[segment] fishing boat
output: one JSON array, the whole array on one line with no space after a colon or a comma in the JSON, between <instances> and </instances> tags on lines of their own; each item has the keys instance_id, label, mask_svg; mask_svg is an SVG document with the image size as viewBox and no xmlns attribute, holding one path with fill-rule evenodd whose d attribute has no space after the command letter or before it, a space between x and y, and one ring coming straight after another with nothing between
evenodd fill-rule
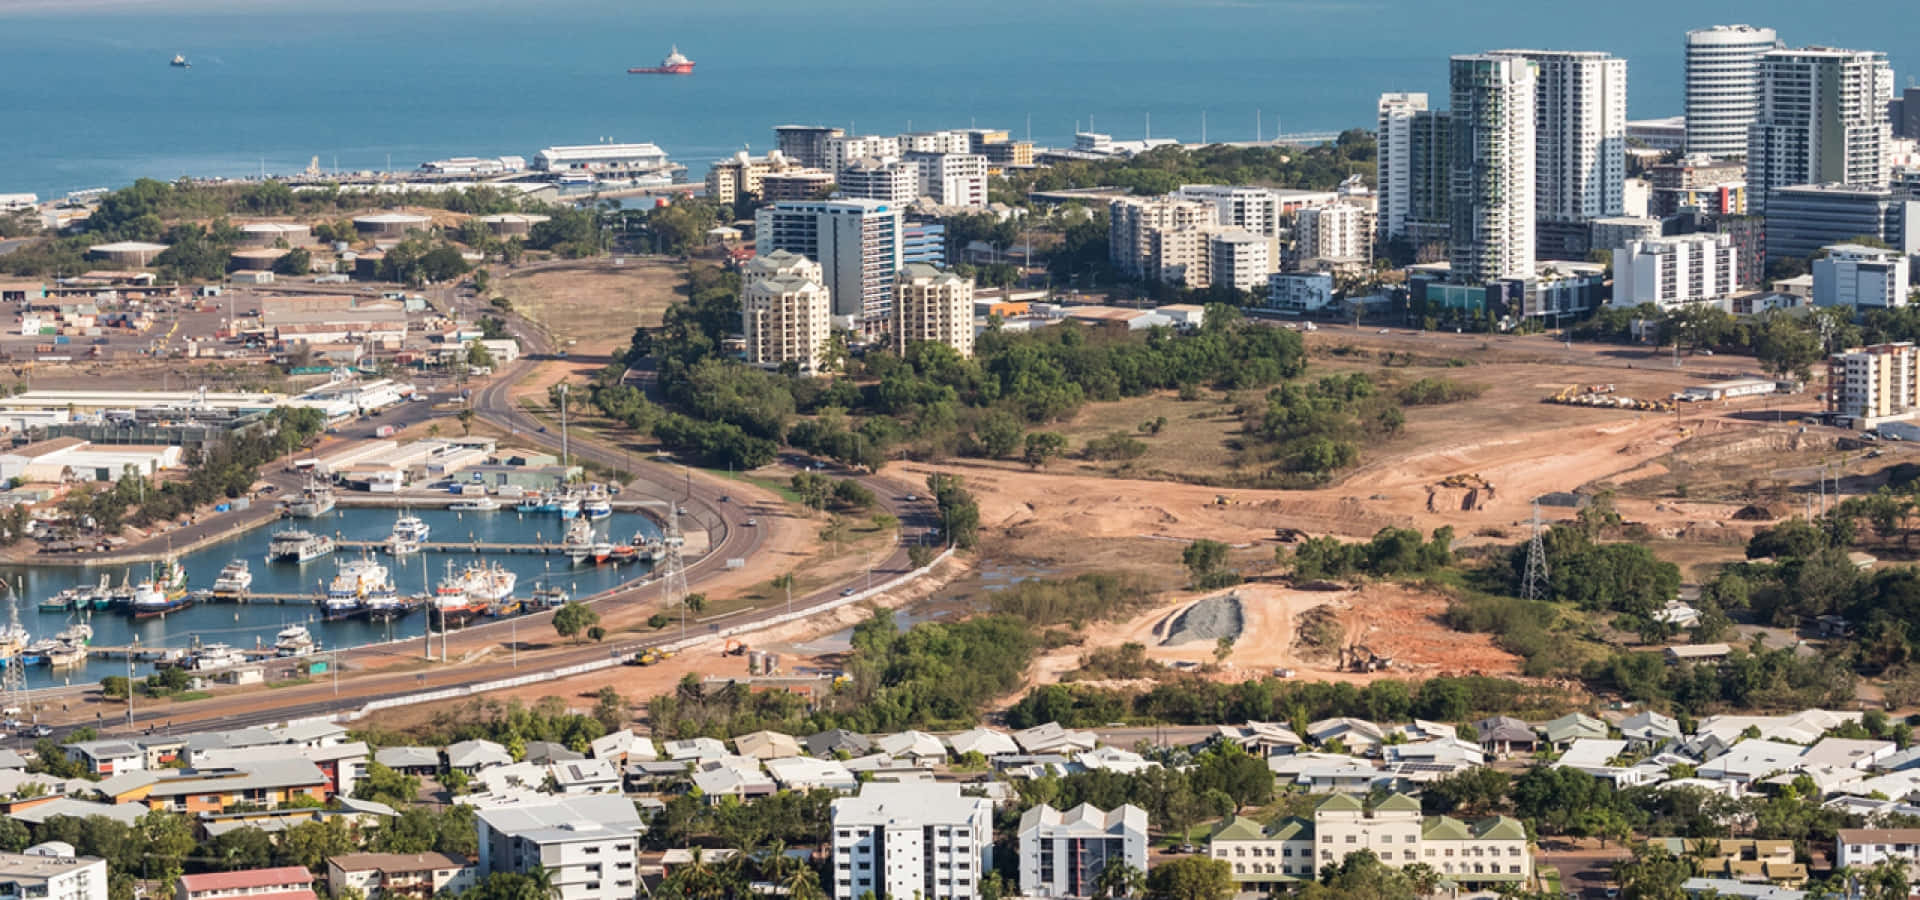
<instances>
[{"instance_id":1,"label":"fishing boat","mask_svg":"<svg viewBox=\"0 0 1920 900\"><path fill-rule=\"evenodd\" d=\"M616 551L615 545L609 541L596 541L592 548L592 557L597 564L604 564L613 559Z\"/></svg>"},{"instance_id":2,"label":"fishing boat","mask_svg":"<svg viewBox=\"0 0 1920 900\"><path fill-rule=\"evenodd\" d=\"M60 642L50 638L43 638L30 643L20 652L19 657L23 664L32 665L46 663L48 653L60 646Z\"/></svg>"},{"instance_id":3,"label":"fishing boat","mask_svg":"<svg viewBox=\"0 0 1920 900\"><path fill-rule=\"evenodd\" d=\"M88 590L78 587L64 589L38 603L39 610L43 612L65 612L73 609L77 606L84 607Z\"/></svg>"},{"instance_id":4,"label":"fishing boat","mask_svg":"<svg viewBox=\"0 0 1920 900\"><path fill-rule=\"evenodd\" d=\"M410 514L401 517L396 522L387 542L388 552L397 557L419 552L429 537L430 528L425 521L416 516Z\"/></svg>"},{"instance_id":5,"label":"fishing boat","mask_svg":"<svg viewBox=\"0 0 1920 900\"><path fill-rule=\"evenodd\" d=\"M83 599L88 608L95 610L105 610L111 608L113 601L113 590L109 575L102 574L97 585L86 593Z\"/></svg>"},{"instance_id":6,"label":"fishing boat","mask_svg":"<svg viewBox=\"0 0 1920 900\"><path fill-rule=\"evenodd\" d=\"M94 632L89 623L82 622L73 624L56 634L57 639L66 643L84 646L90 644Z\"/></svg>"},{"instance_id":7,"label":"fishing boat","mask_svg":"<svg viewBox=\"0 0 1920 900\"><path fill-rule=\"evenodd\" d=\"M636 548L628 544L618 544L612 546L608 559L616 564L620 564L633 562L639 556Z\"/></svg>"},{"instance_id":8,"label":"fishing boat","mask_svg":"<svg viewBox=\"0 0 1920 900\"><path fill-rule=\"evenodd\" d=\"M377 581L368 590L363 599L363 605L368 618L377 621L387 621L404 616L412 611L413 607L409 599L400 595L385 566L375 564L373 568L377 570Z\"/></svg>"},{"instance_id":9,"label":"fishing boat","mask_svg":"<svg viewBox=\"0 0 1920 900\"><path fill-rule=\"evenodd\" d=\"M123 576L123 582L119 587L111 589L106 595L106 601L104 605L96 603L96 609L130 608L135 591L134 585Z\"/></svg>"},{"instance_id":10,"label":"fishing boat","mask_svg":"<svg viewBox=\"0 0 1920 900\"><path fill-rule=\"evenodd\" d=\"M596 520L610 517L612 513L611 499L602 485L597 484L592 486L583 501L582 512L587 518Z\"/></svg>"},{"instance_id":11,"label":"fishing boat","mask_svg":"<svg viewBox=\"0 0 1920 900\"><path fill-rule=\"evenodd\" d=\"M86 663L89 654L84 646L63 642L47 654L47 663L55 670L71 669L82 666Z\"/></svg>"},{"instance_id":12,"label":"fishing boat","mask_svg":"<svg viewBox=\"0 0 1920 900\"><path fill-rule=\"evenodd\" d=\"M336 501L331 484L310 477L300 494L288 504L288 513L297 518L314 518L325 515L335 508Z\"/></svg>"},{"instance_id":13,"label":"fishing boat","mask_svg":"<svg viewBox=\"0 0 1920 900\"><path fill-rule=\"evenodd\" d=\"M4 626L0 626L0 659L11 658L23 650L32 640L30 633L24 627L15 620Z\"/></svg>"},{"instance_id":14,"label":"fishing boat","mask_svg":"<svg viewBox=\"0 0 1920 900\"><path fill-rule=\"evenodd\" d=\"M460 511L495 511L501 508L499 501L489 496L482 495L455 502L449 506L449 510Z\"/></svg>"},{"instance_id":15,"label":"fishing boat","mask_svg":"<svg viewBox=\"0 0 1920 900\"><path fill-rule=\"evenodd\" d=\"M565 605L570 600L570 596L566 590L552 585L546 585L534 589L531 593L529 605L535 608L554 609Z\"/></svg>"},{"instance_id":16,"label":"fishing boat","mask_svg":"<svg viewBox=\"0 0 1920 900\"><path fill-rule=\"evenodd\" d=\"M442 629L462 626L486 610L488 602L470 596L467 573L455 573L450 560L447 564L447 574L435 587L432 610Z\"/></svg>"},{"instance_id":17,"label":"fishing boat","mask_svg":"<svg viewBox=\"0 0 1920 900\"><path fill-rule=\"evenodd\" d=\"M171 599L177 599L186 595L188 590L188 575L183 565L177 560L170 560L154 575L158 588Z\"/></svg>"},{"instance_id":18,"label":"fishing boat","mask_svg":"<svg viewBox=\"0 0 1920 900\"><path fill-rule=\"evenodd\" d=\"M203 646L188 662L187 668L194 671L207 671L230 668L248 663L248 659L243 652L226 643L211 643Z\"/></svg>"},{"instance_id":19,"label":"fishing boat","mask_svg":"<svg viewBox=\"0 0 1920 900\"><path fill-rule=\"evenodd\" d=\"M193 597L185 591L184 582L179 582L179 590L175 591L173 584L165 576L143 581L135 587L131 603L131 614L137 619L157 617L188 608L193 604Z\"/></svg>"},{"instance_id":20,"label":"fishing boat","mask_svg":"<svg viewBox=\"0 0 1920 900\"><path fill-rule=\"evenodd\" d=\"M329 621L351 618L366 613L368 597L380 594L392 594L393 588L386 567L368 558L363 558L342 563L327 589L323 602L323 617Z\"/></svg>"},{"instance_id":21,"label":"fishing boat","mask_svg":"<svg viewBox=\"0 0 1920 900\"><path fill-rule=\"evenodd\" d=\"M543 493L536 490L524 494L515 506L516 512L526 513L530 512L537 513L547 511L543 509L546 499Z\"/></svg>"},{"instance_id":22,"label":"fishing boat","mask_svg":"<svg viewBox=\"0 0 1920 900\"><path fill-rule=\"evenodd\" d=\"M244 560L234 560L225 565L212 584L212 594L216 597L231 598L245 596L250 589L253 579L248 563Z\"/></svg>"},{"instance_id":23,"label":"fishing boat","mask_svg":"<svg viewBox=\"0 0 1920 900\"><path fill-rule=\"evenodd\" d=\"M332 553L336 547L332 537L299 529L290 529L277 532L273 535L269 549L269 561L303 563Z\"/></svg>"},{"instance_id":24,"label":"fishing boat","mask_svg":"<svg viewBox=\"0 0 1920 900\"><path fill-rule=\"evenodd\" d=\"M583 518L576 518L570 522L562 541L562 552L577 566L593 554L596 535L590 522Z\"/></svg>"},{"instance_id":25,"label":"fishing boat","mask_svg":"<svg viewBox=\"0 0 1920 900\"><path fill-rule=\"evenodd\" d=\"M293 657L311 655L317 648L308 628L302 624L295 624L278 631L274 645L277 657Z\"/></svg>"},{"instance_id":26,"label":"fishing boat","mask_svg":"<svg viewBox=\"0 0 1920 900\"><path fill-rule=\"evenodd\" d=\"M557 511L563 519L571 520L581 515L584 498L580 492L570 490L558 500Z\"/></svg>"}]
</instances>

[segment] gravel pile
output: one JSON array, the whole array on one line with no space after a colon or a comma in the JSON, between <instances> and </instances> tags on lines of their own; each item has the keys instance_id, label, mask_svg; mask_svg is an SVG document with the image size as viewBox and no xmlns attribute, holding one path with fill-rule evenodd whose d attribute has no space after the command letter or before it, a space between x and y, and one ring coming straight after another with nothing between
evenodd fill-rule
<instances>
[{"instance_id":1,"label":"gravel pile","mask_svg":"<svg viewBox=\"0 0 1920 900\"><path fill-rule=\"evenodd\" d=\"M1212 644L1223 638L1237 640L1244 626L1244 620L1240 599L1236 592L1197 601L1176 618L1162 644L1168 646L1197 642Z\"/></svg>"}]
</instances>

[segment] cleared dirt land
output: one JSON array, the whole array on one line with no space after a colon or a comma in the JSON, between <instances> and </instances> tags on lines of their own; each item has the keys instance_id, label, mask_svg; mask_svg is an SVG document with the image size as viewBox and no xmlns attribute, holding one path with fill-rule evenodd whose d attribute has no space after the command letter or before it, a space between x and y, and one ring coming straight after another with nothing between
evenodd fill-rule
<instances>
[{"instance_id":1,"label":"cleared dirt land","mask_svg":"<svg viewBox=\"0 0 1920 900\"><path fill-rule=\"evenodd\" d=\"M605 258L549 268L526 275L500 278L491 292L507 298L518 312L540 325L559 345L581 355L602 356L625 348L637 326L660 326L665 309L680 300L686 273L678 263L659 259L622 258L620 266Z\"/></svg>"}]
</instances>

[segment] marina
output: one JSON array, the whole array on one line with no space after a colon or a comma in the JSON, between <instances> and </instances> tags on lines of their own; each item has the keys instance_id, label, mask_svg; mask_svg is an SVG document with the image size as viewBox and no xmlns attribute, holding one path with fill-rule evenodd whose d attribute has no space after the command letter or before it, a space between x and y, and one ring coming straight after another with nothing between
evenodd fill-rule
<instances>
[{"instance_id":1,"label":"marina","mask_svg":"<svg viewBox=\"0 0 1920 900\"><path fill-rule=\"evenodd\" d=\"M440 619L431 611L449 574L462 577L458 608L447 620L452 628L480 618L535 611L644 577L650 568L644 548L659 545L660 528L645 515L617 510L599 521L503 508L493 511L376 508L344 504L311 519L286 519L238 535L166 563L93 567L17 566L0 570L19 590L20 633L0 635L0 642L17 642L29 687L95 682L107 675L127 675L128 665L183 662L193 650L225 644L224 656L251 660L314 653L421 636ZM386 570L386 579L363 591L355 581L356 607L329 619L327 591L350 565L363 559ZM563 548L566 532L576 521L589 525L595 546L635 548L630 564L574 563ZM435 538L398 557L388 552L397 521L410 517ZM312 556L271 560L270 546L298 529ZM468 591L463 572L485 572L488 590ZM63 639L82 627L87 631L78 648ZM146 599L147 616L134 609L135 597Z\"/></svg>"}]
</instances>

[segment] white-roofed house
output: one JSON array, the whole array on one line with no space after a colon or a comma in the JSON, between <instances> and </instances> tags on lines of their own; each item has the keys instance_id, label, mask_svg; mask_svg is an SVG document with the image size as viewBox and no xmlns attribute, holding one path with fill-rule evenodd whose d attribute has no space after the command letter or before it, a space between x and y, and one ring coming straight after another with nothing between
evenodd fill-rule
<instances>
[{"instance_id":1,"label":"white-roofed house","mask_svg":"<svg viewBox=\"0 0 1920 900\"><path fill-rule=\"evenodd\" d=\"M622 792L622 777L620 771L610 759L583 759L556 762L549 765L549 772L558 793L571 795L586 794L616 794Z\"/></svg>"},{"instance_id":2,"label":"white-roofed house","mask_svg":"<svg viewBox=\"0 0 1920 900\"><path fill-rule=\"evenodd\" d=\"M590 744L590 754L596 758L607 759L621 765L629 761L658 759L659 754L650 737L624 729L609 733L593 740Z\"/></svg>"},{"instance_id":3,"label":"white-roofed house","mask_svg":"<svg viewBox=\"0 0 1920 900\"><path fill-rule=\"evenodd\" d=\"M1619 731L1634 746L1656 747L1670 740L1679 740L1685 735L1675 719L1650 710L1646 710L1621 720L1618 724Z\"/></svg>"},{"instance_id":4,"label":"white-roofed house","mask_svg":"<svg viewBox=\"0 0 1920 900\"><path fill-rule=\"evenodd\" d=\"M1097 737L1091 732L1066 730L1055 721L1014 732L1013 738L1023 752L1030 754L1059 753L1076 753L1091 750L1097 745Z\"/></svg>"},{"instance_id":5,"label":"white-roofed house","mask_svg":"<svg viewBox=\"0 0 1920 900\"><path fill-rule=\"evenodd\" d=\"M874 741L875 749L897 759L903 758L918 764L931 765L946 762L947 748L937 736L925 732L910 730L880 737Z\"/></svg>"},{"instance_id":6,"label":"white-roofed house","mask_svg":"<svg viewBox=\"0 0 1920 900\"><path fill-rule=\"evenodd\" d=\"M1808 748L1801 758L1805 766L1829 766L1848 767L1865 770L1873 768L1880 761L1892 756L1899 749L1892 741L1829 737L1821 739Z\"/></svg>"},{"instance_id":7,"label":"white-roofed house","mask_svg":"<svg viewBox=\"0 0 1920 900\"><path fill-rule=\"evenodd\" d=\"M777 785L760 769L758 761L750 758L734 757L725 762L709 761L691 776L692 784L700 790L709 803L717 803L721 797L733 797L743 801L773 794L778 790Z\"/></svg>"},{"instance_id":8,"label":"white-roofed house","mask_svg":"<svg viewBox=\"0 0 1920 900\"><path fill-rule=\"evenodd\" d=\"M1367 720L1350 717L1335 717L1310 723L1306 735L1313 743L1323 747L1336 740L1350 754L1371 755L1385 740L1384 731L1376 724Z\"/></svg>"},{"instance_id":9,"label":"white-roofed house","mask_svg":"<svg viewBox=\"0 0 1920 900\"><path fill-rule=\"evenodd\" d=\"M1389 744L1382 747L1383 760L1392 763L1467 765L1484 765L1486 761L1486 752L1480 745L1450 737L1405 744Z\"/></svg>"},{"instance_id":10,"label":"white-roofed house","mask_svg":"<svg viewBox=\"0 0 1920 900\"><path fill-rule=\"evenodd\" d=\"M664 748L666 758L674 760L697 760L701 761L721 759L729 755L724 743L714 738L701 737L691 739L665 741Z\"/></svg>"},{"instance_id":11,"label":"white-roofed house","mask_svg":"<svg viewBox=\"0 0 1920 900\"><path fill-rule=\"evenodd\" d=\"M783 789L801 792L824 789L850 794L857 789L859 781L846 764L836 760L795 756L769 759L763 764L773 780Z\"/></svg>"},{"instance_id":12,"label":"white-roofed house","mask_svg":"<svg viewBox=\"0 0 1920 900\"><path fill-rule=\"evenodd\" d=\"M1008 756L1020 753L1018 744L1006 733L984 728L976 728L950 736L947 741L955 758L971 753L977 753L981 756L990 759L996 756Z\"/></svg>"},{"instance_id":13,"label":"white-roofed house","mask_svg":"<svg viewBox=\"0 0 1920 900\"><path fill-rule=\"evenodd\" d=\"M446 753L448 769L472 775L484 767L513 763L512 755L501 744L481 739L458 742L448 746Z\"/></svg>"},{"instance_id":14,"label":"white-roofed house","mask_svg":"<svg viewBox=\"0 0 1920 900\"><path fill-rule=\"evenodd\" d=\"M1138 753L1108 746L1103 746L1090 751L1080 753L1074 759L1074 763L1083 770L1107 770L1122 774L1135 774L1148 769L1160 767L1160 763L1147 759Z\"/></svg>"},{"instance_id":15,"label":"white-roofed house","mask_svg":"<svg viewBox=\"0 0 1920 900\"><path fill-rule=\"evenodd\" d=\"M1258 756L1267 756L1292 753L1304 747L1306 742L1290 729L1280 724L1250 721L1242 725L1217 725L1216 740L1231 742Z\"/></svg>"},{"instance_id":16,"label":"white-roofed house","mask_svg":"<svg viewBox=\"0 0 1920 900\"><path fill-rule=\"evenodd\" d=\"M1734 781L1748 784L1780 772L1798 769L1804 748L1783 742L1757 739L1749 739L1736 744L1726 753L1698 767L1697 773L1700 777Z\"/></svg>"}]
</instances>

